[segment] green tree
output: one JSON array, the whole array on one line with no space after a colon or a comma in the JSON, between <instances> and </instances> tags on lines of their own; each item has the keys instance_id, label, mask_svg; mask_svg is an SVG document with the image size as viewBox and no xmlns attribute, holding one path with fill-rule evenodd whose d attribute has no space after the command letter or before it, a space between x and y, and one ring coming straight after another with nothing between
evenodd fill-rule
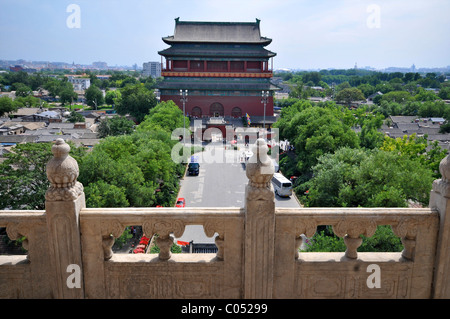
<instances>
[{"instance_id":1,"label":"green tree","mask_svg":"<svg viewBox=\"0 0 450 319\"><path fill-rule=\"evenodd\" d=\"M404 103L414 100L414 98L409 92L403 91L392 91L387 93L382 96L380 102L383 101L391 102Z\"/></svg>"},{"instance_id":2,"label":"green tree","mask_svg":"<svg viewBox=\"0 0 450 319\"><path fill-rule=\"evenodd\" d=\"M349 105L351 102L365 100L364 94L359 89L355 88L345 88L337 93L335 100L340 103L343 103Z\"/></svg>"},{"instance_id":3,"label":"green tree","mask_svg":"<svg viewBox=\"0 0 450 319\"><path fill-rule=\"evenodd\" d=\"M22 83L15 83L14 85L16 89L16 96L21 97L26 97L33 94L33 93L32 89L28 86Z\"/></svg>"},{"instance_id":4,"label":"green tree","mask_svg":"<svg viewBox=\"0 0 450 319\"><path fill-rule=\"evenodd\" d=\"M445 88L441 88L438 94L438 97L444 100L450 100L450 87L443 87Z\"/></svg>"},{"instance_id":5,"label":"green tree","mask_svg":"<svg viewBox=\"0 0 450 319\"><path fill-rule=\"evenodd\" d=\"M98 127L99 138L104 138L108 136L114 136L127 134L131 134L134 129L134 122L124 117L120 116L113 116L115 117L102 119Z\"/></svg>"},{"instance_id":6,"label":"green tree","mask_svg":"<svg viewBox=\"0 0 450 319\"><path fill-rule=\"evenodd\" d=\"M427 136L421 137L417 137L415 133L410 136L405 136L402 138L393 139L386 136L380 148L382 150L392 152L413 160L418 160L423 165L430 169L435 179L440 178L439 165L442 159L447 155L447 151L439 146L437 141L431 142L427 140Z\"/></svg>"},{"instance_id":7,"label":"green tree","mask_svg":"<svg viewBox=\"0 0 450 319\"><path fill-rule=\"evenodd\" d=\"M444 101L425 101L421 103L420 104L418 114L421 117L445 117L448 113L450 108L448 107Z\"/></svg>"},{"instance_id":8,"label":"green tree","mask_svg":"<svg viewBox=\"0 0 450 319\"><path fill-rule=\"evenodd\" d=\"M72 112L71 110L70 116L69 116L67 121L72 123L81 122L85 122L85 119L83 115L73 110Z\"/></svg>"},{"instance_id":9,"label":"green tree","mask_svg":"<svg viewBox=\"0 0 450 319\"><path fill-rule=\"evenodd\" d=\"M379 131L379 128L382 126L384 117L380 114L373 117L367 119L363 121L363 124L361 128L361 132L359 133L360 145L363 147L371 149L377 148L383 144L384 138L384 134Z\"/></svg>"},{"instance_id":10,"label":"green tree","mask_svg":"<svg viewBox=\"0 0 450 319\"><path fill-rule=\"evenodd\" d=\"M297 164L297 170L299 174L309 174L320 156L327 153L332 153L342 147L347 146L357 148L359 147L359 140L356 134L346 122L344 113L333 104L327 107L311 106L310 102L300 102L282 110L281 119L274 124L275 127L280 129L280 138L289 140L292 146L294 146Z\"/></svg>"},{"instance_id":11,"label":"green tree","mask_svg":"<svg viewBox=\"0 0 450 319\"><path fill-rule=\"evenodd\" d=\"M62 84L62 81L59 80L54 78L51 78L47 80L48 81L44 84L44 88L47 90L48 90L50 96L54 97L59 96Z\"/></svg>"},{"instance_id":12,"label":"green tree","mask_svg":"<svg viewBox=\"0 0 450 319\"><path fill-rule=\"evenodd\" d=\"M302 75L303 83L305 83L312 82L313 86L317 86L321 80L321 74L318 72L309 72Z\"/></svg>"},{"instance_id":13,"label":"green tree","mask_svg":"<svg viewBox=\"0 0 450 319\"><path fill-rule=\"evenodd\" d=\"M120 90L110 90L112 91L107 91L105 97L105 103L111 105L115 104L116 103L115 100L119 98L120 98L121 95Z\"/></svg>"},{"instance_id":14,"label":"green tree","mask_svg":"<svg viewBox=\"0 0 450 319\"><path fill-rule=\"evenodd\" d=\"M146 87L142 84L139 83L134 85L128 85L121 89L121 97L115 99L115 109L119 115L125 115L129 114L135 118L139 124L154 106L155 107L157 103L156 97L154 96L153 92L145 88Z\"/></svg>"},{"instance_id":15,"label":"green tree","mask_svg":"<svg viewBox=\"0 0 450 319\"><path fill-rule=\"evenodd\" d=\"M363 84L358 85L358 87L357 87L363 94L366 99L372 94L375 93L375 87L367 83L363 83Z\"/></svg>"},{"instance_id":16,"label":"green tree","mask_svg":"<svg viewBox=\"0 0 450 319\"><path fill-rule=\"evenodd\" d=\"M97 87L94 85L90 85L90 87L86 90L85 91L86 104L97 109L100 106L104 104L104 99L102 91Z\"/></svg>"},{"instance_id":17,"label":"green tree","mask_svg":"<svg viewBox=\"0 0 450 319\"><path fill-rule=\"evenodd\" d=\"M183 112L173 101L169 100L170 101L164 101L160 103L150 110L149 114L145 116L144 120L140 124L137 130L142 131L163 130L170 133L177 128L182 128L184 124L183 117ZM188 117L185 117L186 123L190 123Z\"/></svg>"},{"instance_id":18,"label":"green tree","mask_svg":"<svg viewBox=\"0 0 450 319\"><path fill-rule=\"evenodd\" d=\"M306 99L309 97L308 92L305 88L303 82L299 81L292 85L289 94L289 98L302 99Z\"/></svg>"},{"instance_id":19,"label":"green tree","mask_svg":"<svg viewBox=\"0 0 450 319\"><path fill-rule=\"evenodd\" d=\"M430 169L417 158L413 158L391 151L342 148L332 154L326 154L318 159L318 163L313 169L314 177L305 184L300 186L300 190L308 190L308 195L302 198L306 206L356 207L406 207L409 200L427 205L432 183L434 179L432 170Z\"/></svg>"},{"instance_id":20,"label":"green tree","mask_svg":"<svg viewBox=\"0 0 450 319\"><path fill-rule=\"evenodd\" d=\"M45 193L49 187L49 183L46 173L46 165L53 155L51 152L51 143L27 143L23 144L17 144L12 150L12 152L5 155L6 159L0 166L0 208L21 209L45 209ZM84 154L84 150L76 148L72 143L68 143L71 147L70 155L79 160Z\"/></svg>"},{"instance_id":21,"label":"green tree","mask_svg":"<svg viewBox=\"0 0 450 319\"><path fill-rule=\"evenodd\" d=\"M179 185L179 179L183 171L183 166L172 161L171 154L172 147L176 141L172 141L169 133L160 130L149 132L145 131L135 132L128 135L110 136L102 140L93 150L83 157L79 164L80 170L79 180L88 188L90 184L102 181L109 185L116 187L108 190L117 194L124 193L130 207L151 207L156 205L171 206L176 196ZM89 203L102 204L101 200L89 201ZM114 199L115 204L119 200Z\"/></svg>"},{"instance_id":22,"label":"green tree","mask_svg":"<svg viewBox=\"0 0 450 319\"><path fill-rule=\"evenodd\" d=\"M419 88L418 92L415 96L415 100L418 101L435 101L440 99L441 98L434 93L434 92L426 90L422 88Z\"/></svg>"},{"instance_id":23,"label":"green tree","mask_svg":"<svg viewBox=\"0 0 450 319\"><path fill-rule=\"evenodd\" d=\"M122 187L118 187L114 185L109 184L102 180L95 182L91 183L85 187L86 201L87 207L128 207L129 203L126 197L126 192Z\"/></svg>"},{"instance_id":24,"label":"green tree","mask_svg":"<svg viewBox=\"0 0 450 319\"><path fill-rule=\"evenodd\" d=\"M360 252L399 252L403 250L401 239L394 234L391 227L386 225L380 225L373 236L368 238L369 237L362 236L362 243L358 250ZM343 252L347 249L343 239L336 236L332 231L331 227L327 226L327 228L319 230L316 233L313 237L307 240L306 245L306 249L303 251L312 252Z\"/></svg>"},{"instance_id":25,"label":"green tree","mask_svg":"<svg viewBox=\"0 0 450 319\"><path fill-rule=\"evenodd\" d=\"M1 209L7 208L14 209L44 209L45 193L48 188L49 184L46 174L46 165L52 156L50 143L27 143L25 144L17 144L14 148L11 153L6 154L6 160L0 164L0 205Z\"/></svg>"},{"instance_id":26,"label":"green tree","mask_svg":"<svg viewBox=\"0 0 450 319\"><path fill-rule=\"evenodd\" d=\"M47 103L44 102L40 99L30 95L29 95L25 97L16 97L14 101L13 102L15 105L16 103L18 107L38 107Z\"/></svg>"},{"instance_id":27,"label":"green tree","mask_svg":"<svg viewBox=\"0 0 450 319\"><path fill-rule=\"evenodd\" d=\"M77 100L78 96L78 94L74 91L73 86L69 85L71 86L66 86L59 91L60 102L64 105L67 103L72 104L74 100Z\"/></svg>"},{"instance_id":28,"label":"green tree","mask_svg":"<svg viewBox=\"0 0 450 319\"><path fill-rule=\"evenodd\" d=\"M8 113L14 112L18 109L18 105L14 103L12 99L7 96L4 96L0 97L0 117Z\"/></svg>"}]
</instances>

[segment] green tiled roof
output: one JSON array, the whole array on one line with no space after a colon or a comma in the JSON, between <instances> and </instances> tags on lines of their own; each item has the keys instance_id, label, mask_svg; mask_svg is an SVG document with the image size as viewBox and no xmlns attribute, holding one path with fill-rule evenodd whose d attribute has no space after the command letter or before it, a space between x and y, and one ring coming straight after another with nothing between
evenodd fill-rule
<instances>
[{"instance_id":1,"label":"green tiled roof","mask_svg":"<svg viewBox=\"0 0 450 319\"><path fill-rule=\"evenodd\" d=\"M209 58L213 57L230 58L270 58L277 54L265 49L261 46L255 45L251 46L247 45L236 45L232 46L216 45L176 45L176 44L171 47L158 52L161 56L180 57L200 57Z\"/></svg>"},{"instance_id":2,"label":"green tiled roof","mask_svg":"<svg viewBox=\"0 0 450 319\"><path fill-rule=\"evenodd\" d=\"M176 89L201 90L234 90L232 91L249 90L253 91L256 90L279 90L280 88L276 86L269 81L252 81L252 79L242 79L230 81L227 79L205 79L179 78L175 80L164 80L158 85L158 89L167 89L171 90Z\"/></svg>"}]
</instances>

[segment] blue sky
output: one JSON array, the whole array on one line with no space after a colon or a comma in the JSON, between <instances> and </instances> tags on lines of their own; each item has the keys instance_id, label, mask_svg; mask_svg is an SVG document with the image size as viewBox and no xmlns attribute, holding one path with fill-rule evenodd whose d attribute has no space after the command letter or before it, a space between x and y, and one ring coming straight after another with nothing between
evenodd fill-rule
<instances>
[{"instance_id":1,"label":"blue sky","mask_svg":"<svg viewBox=\"0 0 450 319\"><path fill-rule=\"evenodd\" d=\"M438 67L450 65L450 1L445 0L246 0L77 0L0 0L0 59L18 59L69 62L89 64L95 61L104 61L111 65L131 65L151 61L161 61L157 52L168 47L160 38L173 34L175 17L188 21L236 21L251 22L261 18L261 35L274 39L268 49L278 54L274 59L274 68L299 68L306 69L329 68L351 68L357 63L358 67L371 66L377 68L393 66L410 67L413 63L418 67ZM80 28L69 28L66 22L71 13L65 11L70 4L77 4L80 9Z\"/></svg>"}]
</instances>

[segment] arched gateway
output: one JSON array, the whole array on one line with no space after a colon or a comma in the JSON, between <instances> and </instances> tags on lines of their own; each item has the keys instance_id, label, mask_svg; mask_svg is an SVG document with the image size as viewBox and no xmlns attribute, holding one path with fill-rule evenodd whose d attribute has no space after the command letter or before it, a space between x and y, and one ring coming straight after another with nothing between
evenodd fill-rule
<instances>
[{"instance_id":1,"label":"arched gateway","mask_svg":"<svg viewBox=\"0 0 450 319\"><path fill-rule=\"evenodd\" d=\"M242 112L241 108L237 107L234 107L231 112L231 116L236 118L238 117L242 117Z\"/></svg>"},{"instance_id":2,"label":"arched gateway","mask_svg":"<svg viewBox=\"0 0 450 319\"><path fill-rule=\"evenodd\" d=\"M191 114L193 117L197 117L198 118L202 117L202 111L200 107L197 106L193 108L191 112Z\"/></svg>"},{"instance_id":3,"label":"arched gateway","mask_svg":"<svg viewBox=\"0 0 450 319\"><path fill-rule=\"evenodd\" d=\"M215 117L224 116L224 108L222 104L217 102L216 102L210 105L210 115L211 117Z\"/></svg>"}]
</instances>

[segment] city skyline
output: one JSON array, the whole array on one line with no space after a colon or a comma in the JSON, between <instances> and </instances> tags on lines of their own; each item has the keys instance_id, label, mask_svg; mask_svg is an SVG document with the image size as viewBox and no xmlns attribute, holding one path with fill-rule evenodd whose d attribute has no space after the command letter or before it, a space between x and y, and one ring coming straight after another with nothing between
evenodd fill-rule
<instances>
[{"instance_id":1,"label":"city skyline","mask_svg":"<svg viewBox=\"0 0 450 319\"><path fill-rule=\"evenodd\" d=\"M57 1L43 0L37 4L30 0L0 0L2 8L0 15L0 39L3 43L0 55L1 60L54 61L88 65L96 61L104 61L110 66L131 66L135 64L141 67L144 62L161 60L157 52L167 48L160 38L173 34L175 17L185 21L231 21L254 22L256 18L261 20L261 35L274 40L267 48L278 54L274 59L274 69L350 69L357 64L359 69L369 66L375 69L394 67L410 68L413 64L418 68L434 68L450 66L448 55L450 44L446 38L450 30L450 22L446 18L450 5L437 0L391 1L326 1L286 0L281 1L259 0L218 2L199 0L192 1L168 0L160 2L148 1Z\"/></svg>"}]
</instances>

